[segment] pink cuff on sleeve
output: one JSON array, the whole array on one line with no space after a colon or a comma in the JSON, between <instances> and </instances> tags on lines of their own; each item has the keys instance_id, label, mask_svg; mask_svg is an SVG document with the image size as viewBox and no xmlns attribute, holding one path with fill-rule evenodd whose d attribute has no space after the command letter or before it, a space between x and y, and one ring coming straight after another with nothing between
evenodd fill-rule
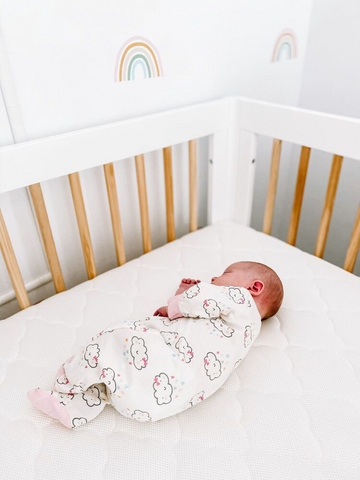
<instances>
[{"instance_id":1,"label":"pink cuff on sleeve","mask_svg":"<svg viewBox=\"0 0 360 480\"><path fill-rule=\"evenodd\" d=\"M181 299L181 295L177 295L172 297L168 300L168 316L171 320L182 317L183 316L179 308L179 304Z\"/></svg>"}]
</instances>

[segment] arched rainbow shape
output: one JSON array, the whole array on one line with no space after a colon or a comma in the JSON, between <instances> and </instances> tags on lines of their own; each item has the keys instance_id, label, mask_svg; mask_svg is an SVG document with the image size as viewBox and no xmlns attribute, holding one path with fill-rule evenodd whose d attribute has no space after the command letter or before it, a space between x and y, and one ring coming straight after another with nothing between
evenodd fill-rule
<instances>
[{"instance_id":1,"label":"arched rainbow shape","mask_svg":"<svg viewBox=\"0 0 360 480\"><path fill-rule=\"evenodd\" d=\"M128 39L122 46L118 55L116 67L115 81L129 81L139 79L145 79L163 76L163 71L160 57L154 45L147 39L144 37L139 36Z\"/></svg>"},{"instance_id":2,"label":"arched rainbow shape","mask_svg":"<svg viewBox=\"0 0 360 480\"><path fill-rule=\"evenodd\" d=\"M284 30L279 36L277 40L273 51L272 58L272 62L276 62L286 60L297 57L297 44L295 34L290 30Z\"/></svg>"}]
</instances>

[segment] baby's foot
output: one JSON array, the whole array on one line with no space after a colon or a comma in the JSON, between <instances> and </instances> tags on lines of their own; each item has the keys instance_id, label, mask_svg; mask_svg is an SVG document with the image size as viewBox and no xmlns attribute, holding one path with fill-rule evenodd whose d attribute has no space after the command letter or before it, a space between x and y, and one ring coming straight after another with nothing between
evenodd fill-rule
<instances>
[{"instance_id":1,"label":"baby's foot","mask_svg":"<svg viewBox=\"0 0 360 480\"><path fill-rule=\"evenodd\" d=\"M38 388L28 392L28 397L34 406L41 411L45 413L49 416L58 420L65 426L68 428L72 428L72 427L69 415L65 407L56 397L53 391L45 391Z\"/></svg>"},{"instance_id":2,"label":"baby's foot","mask_svg":"<svg viewBox=\"0 0 360 480\"><path fill-rule=\"evenodd\" d=\"M185 291L192 287L194 285L201 282L201 280L197 280L188 278L183 278L175 295L177 295L181 294Z\"/></svg>"}]
</instances>

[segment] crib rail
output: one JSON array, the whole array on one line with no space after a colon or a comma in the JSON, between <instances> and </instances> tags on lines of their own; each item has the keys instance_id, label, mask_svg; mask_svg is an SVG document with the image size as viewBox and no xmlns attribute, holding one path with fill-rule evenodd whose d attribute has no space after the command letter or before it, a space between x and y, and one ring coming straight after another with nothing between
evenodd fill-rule
<instances>
[{"instance_id":1,"label":"crib rail","mask_svg":"<svg viewBox=\"0 0 360 480\"><path fill-rule=\"evenodd\" d=\"M117 261L118 266L126 262L113 162L134 157L138 187L140 213L144 254L152 249L146 183L144 153L163 148L167 225L167 241L175 240L175 229L172 172L172 145L189 141L189 163L190 231L197 230L197 214L196 139L228 129L228 101L220 100L130 120L55 136L6 147L0 148L0 193L28 186L32 199L55 288L57 293L65 290L65 285L41 189L40 182L64 175L68 175L88 279L94 278L97 274L93 250L82 191L80 175L81 170L103 165L109 203ZM28 307L30 304L3 217L1 215L0 245L16 296L22 309Z\"/></svg>"},{"instance_id":2,"label":"crib rail","mask_svg":"<svg viewBox=\"0 0 360 480\"><path fill-rule=\"evenodd\" d=\"M280 162L282 142L286 141L302 146L288 232L287 242L295 246L297 236L311 150L316 149L333 154L333 159L314 255L323 258L333 209L344 156L360 161L360 119L346 117L241 98L235 98L232 103L233 121L239 130L243 130L273 138L273 145L267 196L263 224L263 233L271 234ZM360 204L358 210L343 269L353 272L360 245Z\"/></svg>"},{"instance_id":3,"label":"crib rail","mask_svg":"<svg viewBox=\"0 0 360 480\"><path fill-rule=\"evenodd\" d=\"M263 226L263 232L271 235L271 231L279 169L282 142L286 141L302 146L297 179L289 225L287 242L292 245L296 244L297 235L311 149L316 149L333 154L333 160L314 254L319 257L323 257L344 156L360 161L360 119L346 117L245 99L236 99L233 105L237 124L240 129L249 130L257 134L269 136L274 139L267 198ZM352 272L354 267L360 244L359 210L358 211L344 265L345 270Z\"/></svg>"},{"instance_id":4,"label":"crib rail","mask_svg":"<svg viewBox=\"0 0 360 480\"><path fill-rule=\"evenodd\" d=\"M57 293L66 290L41 190L40 182L66 175L69 179L88 278L94 278L97 273L81 186L80 172L103 164L118 266L126 262L113 162L133 157L136 168L143 246L144 253L152 249L147 195L144 153L161 149L163 154L166 210L167 240L172 241L175 237L172 161L172 145L188 142L189 169L190 231L197 230L196 139L207 136L211 139L208 206L210 223L225 219L232 219L244 224L250 223L255 166L256 135L265 135L274 138L263 230L267 235L271 232L283 141L288 141L302 146L287 241L295 246L311 150L315 148L333 154L333 162L314 255L323 256L344 155L360 161L360 120L234 97L161 113L0 148L0 193L28 186L30 191L55 287ZM30 304L2 214L0 218L0 246L21 308L27 308ZM360 244L360 205L344 265L345 270L353 271Z\"/></svg>"},{"instance_id":5,"label":"crib rail","mask_svg":"<svg viewBox=\"0 0 360 480\"><path fill-rule=\"evenodd\" d=\"M228 128L229 116L228 111L229 99L210 102L128 120L49 137L0 148L0 193L12 190L51 179L99 166L104 164L126 159L149 152L210 135Z\"/></svg>"},{"instance_id":6,"label":"crib rail","mask_svg":"<svg viewBox=\"0 0 360 480\"><path fill-rule=\"evenodd\" d=\"M232 104L236 124L240 130L247 130L262 135L314 149L351 158L360 161L360 119L325 113L299 108L252 100L244 98L235 98Z\"/></svg>"},{"instance_id":7,"label":"crib rail","mask_svg":"<svg viewBox=\"0 0 360 480\"><path fill-rule=\"evenodd\" d=\"M324 254L333 209L343 160L343 156L338 155L334 155L322 214L314 254L317 257L322 258ZM307 147L302 147L299 164L298 173L289 227L287 241L290 245L295 245L298 229L304 192L311 149ZM274 211L277 182L278 179L282 140L274 139L271 161L270 173L263 225L263 232L270 235L271 231ZM353 272L360 245L360 204L358 210L353 229L343 268L349 272Z\"/></svg>"},{"instance_id":8,"label":"crib rail","mask_svg":"<svg viewBox=\"0 0 360 480\"><path fill-rule=\"evenodd\" d=\"M268 136L274 138L273 143L268 190L263 225L263 233L271 234L280 162L282 142L288 141L302 146L288 232L287 242L292 245L296 245L296 241L309 162L312 148L318 149L333 154L333 159L314 255L323 258L333 209L344 156L350 157L356 160L360 160L360 120L356 119L267 103L241 99L237 99L238 105L233 107L237 118L237 123L241 129L249 129L255 133ZM358 212L343 268L349 272L353 271L360 245L359 210Z\"/></svg>"}]
</instances>

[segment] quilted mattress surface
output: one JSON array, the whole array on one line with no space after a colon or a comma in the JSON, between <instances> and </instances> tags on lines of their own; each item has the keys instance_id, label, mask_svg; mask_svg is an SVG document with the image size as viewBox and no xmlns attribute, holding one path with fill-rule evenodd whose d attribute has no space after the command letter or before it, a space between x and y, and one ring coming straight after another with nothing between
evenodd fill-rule
<instances>
[{"instance_id":1,"label":"quilted mattress surface","mask_svg":"<svg viewBox=\"0 0 360 480\"><path fill-rule=\"evenodd\" d=\"M271 237L231 222L222 222L188 235L19 313L0 323L0 478L13 479L138 479L184 480L217 479L251 480L260 479L360 479L360 281L357 277ZM263 322L261 331L249 353L219 391L200 404L176 416L152 423L141 423L122 416L109 406L92 422L75 430L69 430L31 406L25 392L37 387L51 390L58 367L85 342L117 319L124 317L136 319L151 314L173 294L183 276L209 281L231 263L241 260L259 261L275 269L283 281L285 293L283 305L277 315Z\"/></svg>"}]
</instances>

